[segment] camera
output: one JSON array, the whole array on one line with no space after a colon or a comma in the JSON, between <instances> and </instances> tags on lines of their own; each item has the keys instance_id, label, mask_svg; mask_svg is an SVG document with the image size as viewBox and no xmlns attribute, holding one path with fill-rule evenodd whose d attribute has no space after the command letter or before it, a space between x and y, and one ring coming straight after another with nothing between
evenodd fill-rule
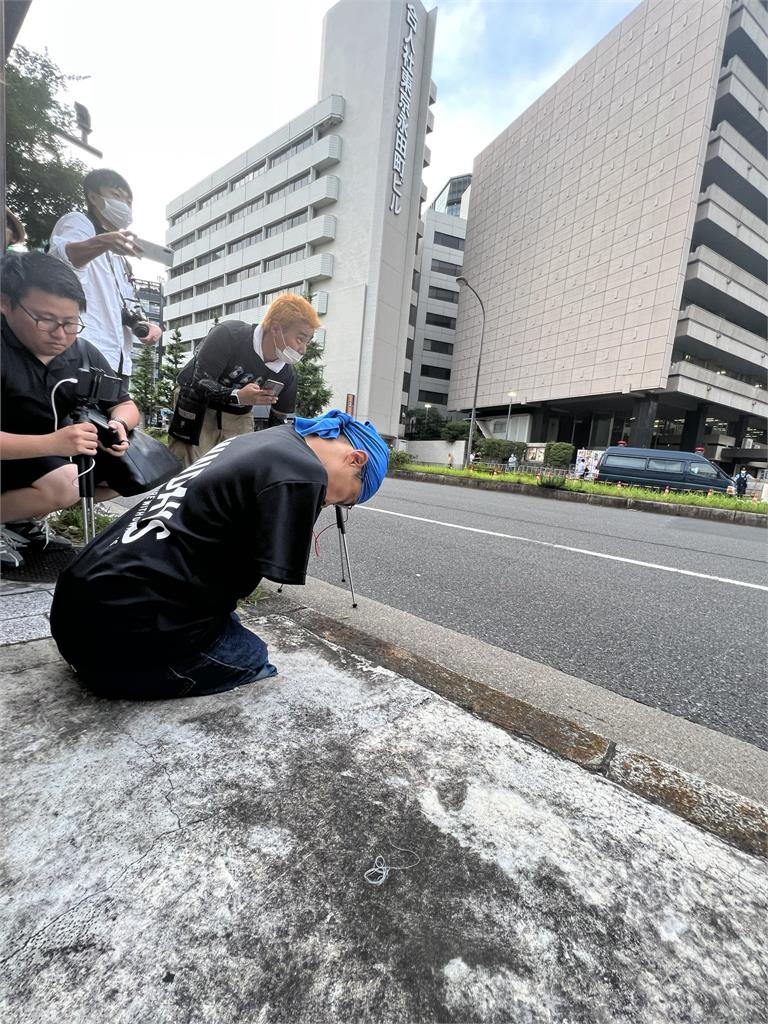
<instances>
[{"instance_id":1,"label":"camera","mask_svg":"<svg viewBox=\"0 0 768 1024\"><path fill-rule=\"evenodd\" d=\"M122 324L130 329L136 338L143 339L149 335L150 326L145 322L146 318L142 311L137 309L132 310L123 306L121 313Z\"/></svg>"},{"instance_id":2,"label":"camera","mask_svg":"<svg viewBox=\"0 0 768 1024\"><path fill-rule=\"evenodd\" d=\"M121 437L115 429L108 426L108 419L98 406L99 401L111 406L118 404L122 388L122 381L118 378L107 375L102 369L92 367L86 368L81 367L76 372L77 379L76 394L77 407L72 418L79 423L90 422L96 427L99 441L104 448L121 443Z\"/></svg>"}]
</instances>

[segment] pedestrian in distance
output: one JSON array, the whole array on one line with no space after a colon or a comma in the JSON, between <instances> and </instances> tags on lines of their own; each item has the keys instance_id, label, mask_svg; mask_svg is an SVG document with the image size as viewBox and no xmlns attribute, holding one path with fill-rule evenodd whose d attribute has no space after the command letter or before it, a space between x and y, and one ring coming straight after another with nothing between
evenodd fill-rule
<instances>
[{"instance_id":1,"label":"pedestrian in distance","mask_svg":"<svg viewBox=\"0 0 768 1024\"><path fill-rule=\"evenodd\" d=\"M235 611L238 600L249 596L263 578L290 585L304 585L316 519L324 505L351 506L368 501L379 489L388 467L388 448L371 423L362 423L337 409L324 415L226 439L97 536L59 577L51 612L51 631L62 655L89 689L105 698L147 700L218 693L276 674L263 640L241 625Z\"/></svg>"},{"instance_id":2,"label":"pedestrian in distance","mask_svg":"<svg viewBox=\"0 0 768 1024\"><path fill-rule=\"evenodd\" d=\"M85 211L71 211L59 219L53 228L49 252L77 271L87 302L83 317L86 338L102 353L113 370L127 379L131 375L133 337L138 338L144 345L156 345L162 334L160 327L148 321L133 282L128 257L140 257L143 252L134 234L127 230L132 221L133 195L128 182L114 170L103 168L89 172L83 180Z\"/></svg>"},{"instance_id":3,"label":"pedestrian in distance","mask_svg":"<svg viewBox=\"0 0 768 1024\"><path fill-rule=\"evenodd\" d=\"M516 455L513 451L510 455L507 461L508 467L508 472L515 472L518 467L518 460Z\"/></svg>"},{"instance_id":4,"label":"pedestrian in distance","mask_svg":"<svg viewBox=\"0 0 768 1024\"><path fill-rule=\"evenodd\" d=\"M743 466L734 480L735 486L736 496L741 498L745 497L750 477Z\"/></svg>"},{"instance_id":5,"label":"pedestrian in distance","mask_svg":"<svg viewBox=\"0 0 768 1024\"><path fill-rule=\"evenodd\" d=\"M454 467L454 457L452 452L449 452L447 458L447 465L449 469Z\"/></svg>"}]
</instances>

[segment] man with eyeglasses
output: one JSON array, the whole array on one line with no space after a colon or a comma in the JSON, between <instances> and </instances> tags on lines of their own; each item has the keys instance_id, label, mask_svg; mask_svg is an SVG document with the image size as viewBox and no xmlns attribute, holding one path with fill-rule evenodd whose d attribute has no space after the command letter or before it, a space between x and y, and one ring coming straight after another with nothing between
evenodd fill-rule
<instances>
[{"instance_id":1,"label":"man with eyeglasses","mask_svg":"<svg viewBox=\"0 0 768 1024\"><path fill-rule=\"evenodd\" d=\"M264 641L238 621L237 601L252 593L262 578L293 585L304 585L315 524L323 506L355 506L375 496L388 468L389 448L371 423L358 421L338 409L316 418L297 417L293 423L226 439L101 533L59 577L50 615L52 635L62 655L90 691L111 699L152 700L216 694L275 675ZM88 622L88 644L81 642L81 622ZM111 656L119 648L119 665Z\"/></svg>"},{"instance_id":2,"label":"man with eyeglasses","mask_svg":"<svg viewBox=\"0 0 768 1024\"><path fill-rule=\"evenodd\" d=\"M139 424L140 413L124 386L117 404L104 410L121 441L107 450L99 446L95 425L72 423L70 417L76 406L76 385L67 380L75 377L86 351L90 365L114 377L114 371L99 350L85 340L76 340L83 327L80 316L87 304L77 275L61 261L38 252L6 255L0 262L1 357L0 470L2 540L0 559L5 566L23 564L18 547L50 543L49 536L37 519L78 502L79 494L75 456L85 455L94 457L97 485L109 467L109 460L121 457L128 448L127 432ZM96 487L97 501L113 496L115 492L104 487Z\"/></svg>"}]
</instances>

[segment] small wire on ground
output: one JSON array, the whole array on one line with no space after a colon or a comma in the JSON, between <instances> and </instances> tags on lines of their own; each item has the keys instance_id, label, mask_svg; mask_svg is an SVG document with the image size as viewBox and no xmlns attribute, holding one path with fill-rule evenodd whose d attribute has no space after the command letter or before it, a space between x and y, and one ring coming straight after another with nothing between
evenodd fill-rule
<instances>
[{"instance_id":1,"label":"small wire on ground","mask_svg":"<svg viewBox=\"0 0 768 1024\"><path fill-rule=\"evenodd\" d=\"M397 847L391 840L389 844L391 848L400 852L409 854L415 858L411 863L399 865L387 864L383 856L379 854L375 859L373 867L364 872L364 878L368 884L378 887L385 883L391 871L403 871L414 867L420 863L421 858L412 849Z\"/></svg>"}]
</instances>

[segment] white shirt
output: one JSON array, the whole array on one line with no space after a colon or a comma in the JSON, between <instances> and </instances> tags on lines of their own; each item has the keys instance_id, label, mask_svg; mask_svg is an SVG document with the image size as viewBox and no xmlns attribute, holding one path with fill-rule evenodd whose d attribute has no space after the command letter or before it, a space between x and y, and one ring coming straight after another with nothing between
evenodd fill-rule
<instances>
[{"instance_id":1,"label":"white shirt","mask_svg":"<svg viewBox=\"0 0 768 1024\"><path fill-rule=\"evenodd\" d=\"M262 359L267 367L275 372L279 372L285 366L285 362L279 359L268 361L264 359L262 347L263 332L261 325L257 325L254 331L253 340L253 345L255 353ZM254 418L269 418L270 406L253 405L252 410L252 414Z\"/></svg>"},{"instance_id":2,"label":"white shirt","mask_svg":"<svg viewBox=\"0 0 768 1024\"><path fill-rule=\"evenodd\" d=\"M73 266L66 252L66 244L73 242L81 242L95 237L96 232L89 218L81 212L74 211L61 217L54 227L50 243L50 253L71 266L78 275L86 297L87 309L80 315L85 327L82 336L98 348L117 373L122 353L123 359L122 374L131 375L133 333L121 323L122 308L121 295L126 299L129 310L136 306L135 291L128 278L124 259L114 253L103 253L79 269Z\"/></svg>"}]
</instances>

